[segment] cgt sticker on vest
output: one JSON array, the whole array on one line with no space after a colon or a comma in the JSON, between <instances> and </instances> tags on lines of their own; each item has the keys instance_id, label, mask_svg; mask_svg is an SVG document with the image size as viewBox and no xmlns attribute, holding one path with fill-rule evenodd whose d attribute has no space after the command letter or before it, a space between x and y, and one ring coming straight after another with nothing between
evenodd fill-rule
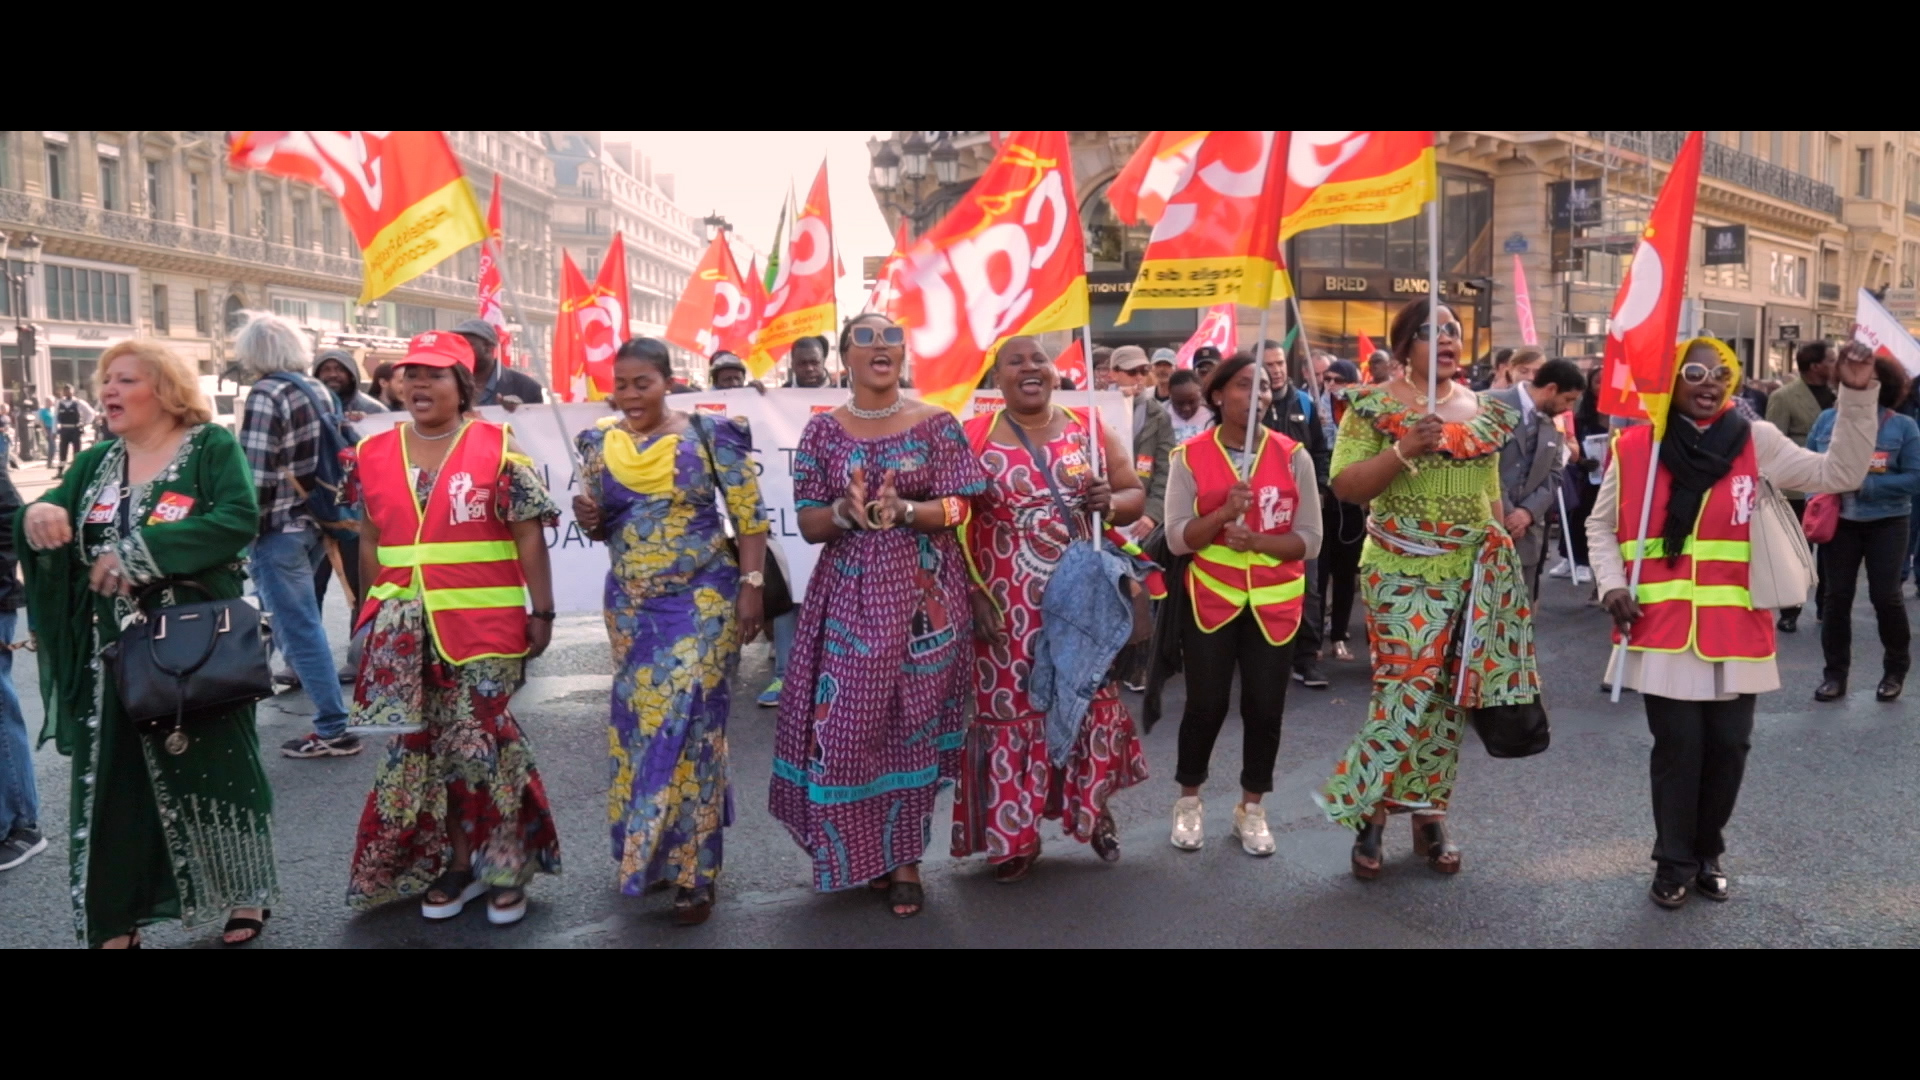
<instances>
[{"instance_id":1,"label":"cgt sticker on vest","mask_svg":"<svg viewBox=\"0 0 1920 1080\"><path fill-rule=\"evenodd\" d=\"M176 492L168 492L163 494L144 523L149 526L182 521L187 517L196 502L192 497Z\"/></svg>"},{"instance_id":2,"label":"cgt sticker on vest","mask_svg":"<svg viewBox=\"0 0 1920 1080\"><path fill-rule=\"evenodd\" d=\"M1755 505L1756 489L1754 478L1747 475L1740 475L1733 478L1731 486L1733 504L1732 525L1745 525L1750 522Z\"/></svg>"},{"instance_id":3,"label":"cgt sticker on vest","mask_svg":"<svg viewBox=\"0 0 1920 1080\"><path fill-rule=\"evenodd\" d=\"M107 524L113 521L120 497L118 485L109 485L101 494L99 500L91 507L84 520L84 524Z\"/></svg>"},{"instance_id":4,"label":"cgt sticker on vest","mask_svg":"<svg viewBox=\"0 0 1920 1080\"><path fill-rule=\"evenodd\" d=\"M1262 525L1260 531L1267 532L1282 528L1290 528L1294 516L1297 500L1293 497L1282 497L1279 487L1265 486L1260 489L1258 499Z\"/></svg>"},{"instance_id":5,"label":"cgt sticker on vest","mask_svg":"<svg viewBox=\"0 0 1920 1080\"><path fill-rule=\"evenodd\" d=\"M491 491L488 487L476 487L470 473L462 472L451 477L448 486L450 510L450 524L455 525L486 521Z\"/></svg>"}]
</instances>

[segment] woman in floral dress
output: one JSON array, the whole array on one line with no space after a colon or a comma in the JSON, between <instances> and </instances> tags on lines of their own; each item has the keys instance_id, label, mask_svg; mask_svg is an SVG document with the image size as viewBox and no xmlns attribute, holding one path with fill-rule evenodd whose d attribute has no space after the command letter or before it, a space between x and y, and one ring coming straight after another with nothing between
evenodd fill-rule
<instances>
[{"instance_id":1,"label":"woman in floral dress","mask_svg":"<svg viewBox=\"0 0 1920 1080\"><path fill-rule=\"evenodd\" d=\"M977 498L963 538L980 589L974 591L976 722L970 732L955 800L952 852L957 858L985 852L1000 884L1024 879L1040 854L1042 818L1059 818L1067 836L1091 846L1108 862L1119 859L1118 831L1107 804L1114 793L1147 779L1147 767L1131 718L1112 681L1097 693L1071 750L1051 756L1046 738L1047 712L1032 705L1028 692L1045 588L1062 554L1091 527L1087 514L1101 514L1113 525L1126 525L1140 517L1146 494L1135 471L1115 470L1111 487L1091 459L1089 430L1081 417L1051 403L1058 373L1035 339L1020 336L1003 343L996 356L995 380L1007 403L1004 410L975 417L967 426L969 442L990 480L988 490ZM1038 466L1048 469L1074 520L1063 520ZM1106 432L1106 461L1129 461L1121 442Z\"/></svg>"},{"instance_id":2,"label":"woman in floral dress","mask_svg":"<svg viewBox=\"0 0 1920 1080\"><path fill-rule=\"evenodd\" d=\"M851 402L809 420L791 466L800 527L807 541L825 545L808 585L780 704L770 808L812 860L815 886L824 892L870 885L887 891L890 908L898 918L917 915L924 902L918 865L929 842L936 792L956 777L971 701L968 641L972 633L966 568L952 529L965 518L967 502L987 485L959 425L947 411L904 398L899 388L905 333L886 317L868 313L848 324L839 346L854 381Z\"/></svg>"},{"instance_id":3,"label":"woman in floral dress","mask_svg":"<svg viewBox=\"0 0 1920 1080\"><path fill-rule=\"evenodd\" d=\"M684 926L704 922L712 912L722 860L722 829L732 821L726 734L730 679L737 665L739 644L758 635L767 531L745 426L667 408L673 372L665 343L642 337L625 342L615 359L613 403L619 414L578 436L584 492L573 499L576 517L594 539L609 543L612 563L605 590L605 619L618 670L612 692L608 811L620 889L637 896L656 883L677 884L676 920ZM736 562L715 497L717 487L725 492L727 514L737 523L739 554Z\"/></svg>"},{"instance_id":4,"label":"woman in floral dress","mask_svg":"<svg viewBox=\"0 0 1920 1080\"><path fill-rule=\"evenodd\" d=\"M1444 827L1467 713L1475 707L1532 702L1539 696L1530 607L1512 540L1502 525L1498 453L1519 421L1518 410L1455 385L1462 330L1447 307L1438 309L1439 340L1429 342L1426 304L1409 304L1390 326L1389 343L1403 376L1350 397L1332 458L1333 492L1344 503L1372 505L1360 572L1374 671L1370 716L1319 797L1330 819L1358 833L1350 862L1356 877L1374 879L1381 870L1383 829L1389 812L1411 812L1415 850L1438 873L1458 873L1462 859ZM1426 393L1429 365L1438 365L1439 397L1429 402Z\"/></svg>"},{"instance_id":5,"label":"woman in floral dress","mask_svg":"<svg viewBox=\"0 0 1920 1080\"><path fill-rule=\"evenodd\" d=\"M488 918L501 926L519 921L527 911L527 884L535 874L561 870L557 831L530 744L507 705L524 680L524 664L547 647L555 615L543 525L557 521L558 511L525 457L509 451L510 432L467 416L474 399L471 350L457 334L429 332L416 337L393 385L411 419L361 443L350 473L352 493L363 509L362 578L372 585L358 622L370 628L348 723L360 729L395 731L364 808L351 867L347 902L357 910L417 897L427 918L451 918L489 888ZM435 530L448 520L496 539L437 541ZM473 594L516 593L515 603L478 608ZM450 551L484 544L492 553L485 558ZM475 576L489 573L520 583L502 588ZM427 599L437 592L435 613L429 621Z\"/></svg>"}]
</instances>

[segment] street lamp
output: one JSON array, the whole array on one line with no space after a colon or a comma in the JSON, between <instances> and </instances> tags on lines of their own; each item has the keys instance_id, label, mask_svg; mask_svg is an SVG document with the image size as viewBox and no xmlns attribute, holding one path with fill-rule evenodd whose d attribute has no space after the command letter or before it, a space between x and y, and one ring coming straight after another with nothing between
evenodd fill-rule
<instances>
[{"instance_id":1,"label":"street lamp","mask_svg":"<svg viewBox=\"0 0 1920 1080\"><path fill-rule=\"evenodd\" d=\"M930 154L936 182L943 187L954 183L957 179L958 172L959 154L950 137L944 133L934 146Z\"/></svg>"},{"instance_id":2,"label":"street lamp","mask_svg":"<svg viewBox=\"0 0 1920 1080\"><path fill-rule=\"evenodd\" d=\"M899 188L901 159L889 143L883 143L880 150L872 156L871 162L873 187L877 190L891 193Z\"/></svg>"},{"instance_id":3,"label":"street lamp","mask_svg":"<svg viewBox=\"0 0 1920 1080\"><path fill-rule=\"evenodd\" d=\"M930 145L923 132L916 131L903 143L901 173L908 180L918 182L927 176L929 152Z\"/></svg>"},{"instance_id":4,"label":"street lamp","mask_svg":"<svg viewBox=\"0 0 1920 1080\"><path fill-rule=\"evenodd\" d=\"M8 236L0 232L0 269L16 328L16 346L23 373L31 373L37 348L37 331L27 317L28 282L37 273L43 244L38 236L30 232L12 247L23 265L20 273L14 273L9 255Z\"/></svg>"}]
</instances>

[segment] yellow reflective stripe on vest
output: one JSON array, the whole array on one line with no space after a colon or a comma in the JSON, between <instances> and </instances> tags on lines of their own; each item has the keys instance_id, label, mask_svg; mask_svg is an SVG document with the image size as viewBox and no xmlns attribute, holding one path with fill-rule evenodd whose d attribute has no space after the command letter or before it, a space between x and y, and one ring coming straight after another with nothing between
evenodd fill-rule
<instances>
[{"instance_id":1,"label":"yellow reflective stripe on vest","mask_svg":"<svg viewBox=\"0 0 1920 1080\"><path fill-rule=\"evenodd\" d=\"M528 593L524 587L518 586L442 589L428 589L425 593L426 609L431 612L471 609L525 607Z\"/></svg>"},{"instance_id":2,"label":"yellow reflective stripe on vest","mask_svg":"<svg viewBox=\"0 0 1920 1080\"><path fill-rule=\"evenodd\" d=\"M368 594L371 598L381 600L414 597L415 590L412 584L405 585L390 583L380 583L374 585Z\"/></svg>"},{"instance_id":3,"label":"yellow reflective stripe on vest","mask_svg":"<svg viewBox=\"0 0 1920 1080\"><path fill-rule=\"evenodd\" d=\"M1196 563L1190 563L1189 568L1197 577L1203 585L1229 603L1238 606L1244 606L1249 599L1246 591L1227 584L1209 574Z\"/></svg>"},{"instance_id":4,"label":"yellow reflective stripe on vest","mask_svg":"<svg viewBox=\"0 0 1920 1080\"><path fill-rule=\"evenodd\" d=\"M1700 586L1688 579L1655 583L1642 583L1637 590L1637 600L1642 604L1676 601L1687 601L1698 607L1752 607L1750 590L1737 586Z\"/></svg>"},{"instance_id":5,"label":"yellow reflective stripe on vest","mask_svg":"<svg viewBox=\"0 0 1920 1080\"><path fill-rule=\"evenodd\" d=\"M491 541L437 542L406 545L383 545L378 547L379 565L391 567L410 567L426 565L446 565L517 560L518 552L516 544L509 540Z\"/></svg>"},{"instance_id":6,"label":"yellow reflective stripe on vest","mask_svg":"<svg viewBox=\"0 0 1920 1080\"><path fill-rule=\"evenodd\" d=\"M1718 540L1701 541L1689 536L1683 545L1682 554L1690 555L1700 560L1736 562L1751 562L1751 543L1746 541ZM1657 559L1666 557L1666 546L1663 538L1651 538L1646 541L1646 558ZM1623 559L1631 560L1636 557L1637 541L1626 541L1619 544Z\"/></svg>"},{"instance_id":7,"label":"yellow reflective stripe on vest","mask_svg":"<svg viewBox=\"0 0 1920 1080\"><path fill-rule=\"evenodd\" d=\"M1287 602L1301 598L1305 591L1305 575L1277 585L1256 587L1252 590L1251 597L1253 605L1257 608Z\"/></svg>"},{"instance_id":8,"label":"yellow reflective stripe on vest","mask_svg":"<svg viewBox=\"0 0 1920 1080\"><path fill-rule=\"evenodd\" d=\"M1212 545L1197 553L1197 557L1225 566L1243 570L1256 566L1272 567L1281 565L1282 560L1264 553L1252 552L1237 552L1223 545Z\"/></svg>"}]
</instances>

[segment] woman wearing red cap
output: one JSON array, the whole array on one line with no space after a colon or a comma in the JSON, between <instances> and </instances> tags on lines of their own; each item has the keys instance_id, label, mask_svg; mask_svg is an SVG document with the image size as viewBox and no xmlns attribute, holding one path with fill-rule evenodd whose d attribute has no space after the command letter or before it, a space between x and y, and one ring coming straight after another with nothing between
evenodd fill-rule
<instances>
[{"instance_id":1,"label":"woman wearing red cap","mask_svg":"<svg viewBox=\"0 0 1920 1080\"><path fill-rule=\"evenodd\" d=\"M557 832L529 744L507 707L528 659L542 654L550 641L554 602L542 525L557 519L557 509L525 458L513 452L507 428L469 417L475 395L471 347L455 333L429 332L414 337L393 389L411 419L360 444L351 482L364 509L361 550L363 580L373 583L357 624L371 625L350 716L356 728L395 731L362 816L351 872L348 904L359 909L418 896L428 919L449 919L489 888L488 921L502 925L520 921L527 908L526 885L535 872L559 873Z\"/></svg>"}]
</instances>

